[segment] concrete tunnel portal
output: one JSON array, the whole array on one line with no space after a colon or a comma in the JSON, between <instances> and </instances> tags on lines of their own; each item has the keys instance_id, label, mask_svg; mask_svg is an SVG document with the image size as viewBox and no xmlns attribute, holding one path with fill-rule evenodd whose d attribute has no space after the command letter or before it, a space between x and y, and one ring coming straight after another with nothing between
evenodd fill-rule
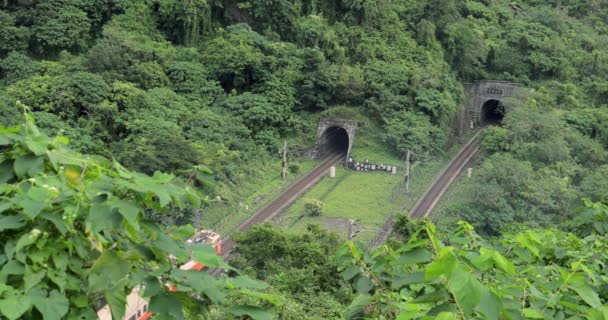
<instances>
[{"instance_id":1,"label":"concrete tunnel portal","mask_svg":"<svg viewBox=\"0 0 608 320\"><path fill-rule=\"evenodd\" d=\"M333 154L339 153L344 155L344 161L349 157L354 141L357 125L357 121L346 119L326 118L320 120L317 130L317 140L313 155L313 158L317 158L321 159Z\"/></svg>"},{"instance_id":2,"label":"concrete tunnel portal","mask_svg":"<svg viewBox=\"0 0 608 320\"><path fill-rule=\"evenodd\" d=\"M338 153L346 155L348 153L349 145L349 137L347 132L344 128L337 126L333 126L326 129L321 138L324 142L321 151L321 156L328 156L332 154Z\"/></svg>"}]
</instances>

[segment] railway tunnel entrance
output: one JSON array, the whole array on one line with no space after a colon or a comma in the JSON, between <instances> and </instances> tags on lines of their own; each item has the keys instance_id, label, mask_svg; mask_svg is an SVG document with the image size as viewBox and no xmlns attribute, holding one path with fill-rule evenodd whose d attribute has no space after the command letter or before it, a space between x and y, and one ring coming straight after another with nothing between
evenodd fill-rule
<instances>
[{"instance_id":1,"label":"railway tunnel entrance","mask_svg":"<svg viewBox=\"0 0 608 320\"><path fill-rule=\"evenodd\" d=\"M315 149L314 148L313 158L323 158L327 156L338 152L344 154L344 160L348 159L353 145L355 133L357 126L357 122L353 120L337 119L321 119L317 129L317 141Z\"/></svg>"},{"instance_id":2,"label":"railway tunnel entrance","mask_svg":"<svg viewBox=\"0 0 608 320\"><path fill-rule=\"evenodd\" d=\"M516 91L525 90L525 88L518 88L517 84L507 81L483 80L472 83L467 83L463 84L464 92L464 99L461 106L459 118L459 140L464 143L468 132L477 130L479 126L497 125L501 125L506 113L512 108L508 100L516 96Z\"/></svg>"},{"instance_id":3,"label":"railway tunnel entrance","mask_svg":"<svg viewBox=\"0 0 608 320\"><path fill-rule=\"evenodd\" d=\"M481 124L482 126L497 125L501 125L505 114L505 107L503 103L499 100L494 99L490 99L484 103L481 109L480 116Z\"/></svg>"},{"instance_id":4,"label":"railway tunnel entrance","mask_svg":"<svg viewBox=\"0 0 608 320\"><path fill-rule=\"evenodd\" d=\"M337 126L333 126L326 129L321 138L323 142L320 149L321 156L327 156L331 154L340 153L345 155L348 153L349 145L349 137L346 129Z\"/></svg>"}]
</instances>

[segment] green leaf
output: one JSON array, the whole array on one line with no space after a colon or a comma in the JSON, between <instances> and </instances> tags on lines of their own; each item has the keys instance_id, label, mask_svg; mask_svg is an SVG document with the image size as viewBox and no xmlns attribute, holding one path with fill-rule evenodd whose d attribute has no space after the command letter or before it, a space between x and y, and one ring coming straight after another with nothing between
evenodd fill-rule
<instances>
[{"instance_id":1,"label":"green leaf","mask_svg":"<svg viewBox=\"0 0 608 320\"><path fill-rule=\"evenodd\" d=\"M132 266L126 261L117 256L117 254L112 251L105 251L94 263L89 272L89 282L88 286L89 292L102 292L108 290L108 286L114 284L127 277Z\"/></svg>"},{"instance_id":2,"label":"green leaf","mask_svg":"<svg viewBox=\"0 0 608 320\"><path fill-rule=\"evenodd\" d=\"M49 142L47 137L43 135L34 136L28 135L25 139L25 143L28 149L32 152L37 156L38 156L42 155L46 153L48 144Z\"/></svg>"},{"instance_id":3,"label":"green leaf","mask_svg":"<svg viewBox=\"0 0 608 320\"><path fill-rule=\"evenodd\" d=\"M65 271L62 271L54 269L50 269L47 273L48 278L59 287L61 293L62 291L62 294L65 290L65 287L67 283L67 276Z\"/></svg>"},{"instance_id":4,"label":"green leaf","mask_svg":"<svg viewBox=\"0 0 608 320\"><path fill-rule=\"evenodd\" d=\"M139 231L138 214L142 210L136 203L132 201L122 200L116 200L111 203L112 208L117 208L119 212L132 227Z\"/></svg>"},{"instance_id":5,"label":"green leaf","mask_svg":"<svg viewBox=\"0 0 608 320\"><path fill-rule=\"evenodd\" d=\"M357 293L362 294L370 292L374 287L374 285L372 281L367 277L363 275L360 275L357 279L354 285L355 289L356 289Z\"/></svg>"},{"instance_id":6,"label":"green leaf","mask_svg":"<svg viewBox=\"0 0 608 320\"><path fill-rule=\"evenodd\" d=\"M528 234L519 234L516 236L516 240L522 247L526 248L532 252L536 257L540 258L540 253L538 249L531 239L531 236Z\"/></svg>"},{"instance_id":7,"label":"green leaf","mask_svg":"<svg viewBox=\"0 0 608 320\"><path fill-rule=\"evenodd\" d=\"M183 318L182 307L181 301L177 298L175 294L164 292L162 293L151 297L149 305L149 311L154 313L162 319L170 319L179 320Z\"/></svg>"},{"instance_id":8,"label":"green leaf","mask_svg":"<svg viewBox=\"0 0 608 320\"><path fill-rule=\"evenodd\" d=\"M159 293L162 289L161 285L158 278L153 276L149 276L145 278L144 278L143 282L144 288L144 292L143 296L146 297L150 297L155 295Z\"/></svg>"},{"instance_id":9,"label":"green leaf","mask_svg":"<svg viewBox=\"0 0 608 320\"><path fill-rule=\"evenodd\" d=\"M52 196L49 190L45 188L37 187L39 186L31 186L27 192L27 196L31 199L35 201L44 202L50 199L51 199Z\"/></svg>"},{"instance_id":10,"label":"green leaf","mask_svg":"<svg viewBox=\"0 0 608 320\"><path fill-rule=\"evenodd\" d=\"M501 308L502 308L500 299L494 294L488 290L484 290L482 294L481 300L479 304L476 309L479 312L484 315L484 319L489 320L495 319L499 319L500 313Z\"/></svg>"},{"instance_id":11,"label":"green leaf","mask_svg":"<svg viewBox=\"0 0 608 320\"><path fill-rule=\"evenodd\" d=\"M210 300L217 304L221 303L225 300L225 295L218 287L214 278L207 273L198 271L191 270L180 270L178 269L173 272L173 276L177 278L181 278L182 282L195 290L200 293L204 293Z\"/></svg>"},{"instance_id":12,"label":"green leaf","mask_svg":"<svg viewBox=\"0 0 608 320\"><path fill-rule=\"evenodd\" d=\"M161 249L164 253L173 255L179 259L185 260L188 257L187 252L179 244L176 240L166 235L161 233L162 234L157 234L158 238L153 242L153 246L157 249ZM196 260L200 263L201 261Z\"/></svg>"},{"instance_id":13,"label":"green leaf","mask_svg":"<svg viewBox=\"0 0 608 320\"><path fill-rule=\"evenodd\" d=\"M11 320L17 319L21 317L27 310L29 310L32 304L30 299L28 296L18 295L10 295L5 297L5 298L0 300L0 312L6 317Z\"/></svg>"},{"instance_id":14,"label":"green leaf","mask_svg":"<svg viewBox=\"0 0 608 320\"><path fill-rule=\"evenodd\" d=\"M42 171L44 162L42 157L40 157L33 155L29 154L24 156L23 156L16 159L13 165L14 171L18 177L22 178L29 174L30 177L34 176Z\"/></svg>"},{"instance_id":15,"label":"green leaf","mask_svg":"<svg viewBox=\"0 0 608 320\"><path fill-rule=\"evenodd\" d=\"M451 297L447 291L443 289L440 289L417 297L412 302L425 304L428 303L437 303L450 300Z\"/></svg>"},{"instance_id":16,"label":"green leaf","mask_svg":"<svg viewBox=\"0 0 608 320\"><path fill-rule=\"evenodd\" d=\"M49 213L45 212L41 214L40 213L40 218L42 218L51 222L61 234L61 235L65 235L68 231L67 226L67 222L62 219L58 214L54 213Z\"/></svg>"},{"instance_id":17,"label":"green leaf","mask_svg":"<svg viewBox=\"0 0 608 320\"><path fill-rule=\"evenodd\" d=\"M427 246L430 240L426 239L419 240L413 241L417 238L413 237L412 237L405 246L401 247L394 252L397 253L407 252L413 249L423 246ZM421 233L424 229L419 229L415 234Z\"/></svg>"},{"instance_id":18,"label":"green leaf","mask_svg":"<svg viewBox=\"0 0 608 320\"><path fill-rule=\"evenodd\" d=\"M399 273L392 279L391 284L391 288L395 289L399 289L407 285L425 282L425 272L416 272L412 273Z\"/></svg>"},{"instance_id":19,"label":"green leaf","mask_svg":"<svg viewBox=\"0 0 608 320\"><path fill-rule=\"evenodd\" d=\"M47 153L50 161L55 169L59 168L60 165L73 165L77 166L82 167L86 164L86 160L79 155L71 151L67 150L60 150L54 149L56 150L49 150Z\"/></svg>"},{"instance_id":20,"label":"green leaf","mask_svg":"<svg viewBox=\"0 0 608 320\"><path fill-rule=\"evenodd\" d=\"M358 266L354 265L347 267L341 274L343 278L345 281L349 281L354 278L354 277L360 273L360 270Z\"/></svg>"},{"instance_id":21,"label":"green leaf","mask_svg":"<svg viewBox=\"0 0 608 320\"><path fill-rule=\"evenodd\" d=\"M15 252L19 252L22 249L34 243L37 239L38 238L31 233L24 233L19 239L17 243L15 248Z\"/></svg>"},{"instance_id":22,"label":"green leaf","mask_svg":"<svg viewBox=\"0 0 608 320\"><path fill-rule=\"evenodd\" d=\"M225 263L222 257L216 254L215 250L212 246L204 244L198 244L192 246L192 257L195 261L203 264L208 267L214 268L215 267L229 268L232 269L230 266Z\"/></svg>"},{"instance_id":23,"label":"green leaf","mask_svg":"<svg viewBox=\"0 0 608 320\"><path fill-rule=\"evenodd\" d=\"M433 319L438 320L453 320L458 319L454 313L448 312L441 312Z\"/></svg>"},{"instance_id":24,"label":"green leaf","mask_svg":"<svg viewBox=\"0 0 608 320\"><path fill-rule=\"evenodd\" d=\"M234 315L239 316L244 316L246 315L250 317L254 320L273 320L272 314L258 307L252 306L245 306L242 305L238 306L233 306L227 310Z\"/></svg>"},{"instance_id":25,"label":"green leaf","mask_svg":"<svg viewBox=\"0 0 608 320\"><path fill-rule=\"evenodd\" d=\"M362 294L364 295L358 295L346 309L345 311L345 315L347 319L358 319L359 317L359 313L361 313L367 305L369 305L371 302L372 297L371 296L367 294Z\"/></svg>"},{"instance_id":26,"label":"green leaf","mask_svg":"<svg viewBox=\"0 0 608 320\"><path fill-rule=\"evenodd\" d=\"M105 202L100 203L96 203L92 205L89 211L89 215L87 219L87 224L91 231L98 232L104 229L111 228L113 224L112 222L114 214L112 208Z\"/></svg>"},{"instance_id":27,"label":"green leaf","mask_svg":"<svg viewBox=\"0 0 608 320\"><path fill-rule=\"evenodd\" d=\"M12 141L9 137L2 133L0 133L0 146L2 146L9 145Z\"/></svg>"},{"instance_id":28,"label":"green leaf","mask_svg":"<svg viewBox=\"0 0 608 320\"><path fill-rule=\"evenodd\" d=\"M46 203L45 202L24 198L18 202L18 205L22 207L24 213L31 219L33 219L37 217L45 207Z\"/></svg>"},{"instance_id":29,"label":"green leaf","mask_svg":"<svg viewBox=\"0 0 608 320\"><path fill-rule=\"evenodd\" d=\"M25 224L23 215L19 214L18 215L10 216L0 216L0 233L4 230L17 229L23 227Z\"/></svg>"},{"instance_id":30,"label":"green leaf","mask_svg":"<svg viewBox=\"0 0 608 320\"><path fill-rule=\"evenodd\" d=\"M597 292L593 290L590 286L584 283L576 282L571 285L573 290L589 305L595 309L599 309L602 305L601 301Z\"/></svg>"},{"instance_id":31,"label":"green leaf","mask_svg":"<svg viewBox=\"0 0 608 320\"><path fill-rule=\"evenodd\" d=\"M12 287L7 285L2 282L0 282L0 294L4 294L3 293L8 291L12 291L13 289ZM5 262L0 261L0 265L1 264Z\"/></svg>"},{"instance_id":32,"label":"green leaf","mask_svg":"<svg viewBox=\"0 0 608 320\"><path fill-rule=\"evenodd\" d=\"M480 248L480 253L478 254L474 252L468 252L465 257L468 258L477 269L484 272L493 267L494 263L493 257L491 252L484 248Z\"/></svg>"},{"instance_id":33,"label":"green leaf","mask_svg":"<svg viewBox=\"0 0 608 320\"><path fill-rule=\"evenodd\" d=\"M544 319L545 317L540 311L530 308L525 308L524 310L523 308L523 313L526 318L537 319Z\"/></svg>"},{"instance_id":34,"label":"green leaf","mask_svg":"<svg viewBox=\"0 0 608 320\"><path fill-rule=\"evenodd\" d=\"M24 290L26 293L35 286L40 283L41 280L45 277L46 273L44 270L37 272L34 273L29 267L26 267L24 278Z\"/></svg>"},{"instance_id":35,"label":"green leaf","mask_svg":"<svg viewBox=\"0 0 608 320\"><path fill-rule=\"evenodd\" d=\"M122 288L127 281L125 278L120 284L114 284L115 286L110 290L104 291L104 297L109 305L113 320L114 319L123 319L126 310L127 300L127 296Z\"/></svg>"},{"instance_id":36,"label":"green leaf","mask_svg":"<svg viewBox=\"0 0 608 320\"><path fill-rule=\"evenodd\" d=\"M27 113L25 115L26 120L25 124L26 128L26 132L27 136L37 136L41 135L40 131L39 130L35 124L35 120L33 116L31 114ZM16 102L18 106L23 107L23 106L20 102Z\"/></svg>"},{"instance_id":37,"label":"green leaf","mask_svg":"<svg viewBox=\"0 0 608 320\"><path fill-rule=\"evenodd\" d=\"M48 297L41 291L33 291L30 295L32 301L37 310L42 314L44 320L61 320L67 313L69 309L69 300L63 295L56 290L53 290Z\"/></svg>"},{"instance_id":38,"label":"green leaf","mask_svg":"<svg viewBox=\"0 0 608 320\"><path fill-rule=\"evenodd\" d=\"M493 258L497 268L505 272L510 275L515 275L516 271L514 265L498 252L494 250L493 254Z\"/></svg>"},{"instance_id":39,"label":"green leaf","mask_svg":"<svg viewBox=\"0 0 608 320\"><path fill-rule=\"evenodd\" d=\"M457 302L467 314L471 314L474 308L478 306L482 298L482 294L486 289L473 275L461 268L457 268L448 279L451 288Z\"/></svg>"},{"instance_id":40,"label":"green leaf","mask_svg":"<svg viewBox=\"0 0 608 320\"><path fill-rule=\"evenodd\" d=\"M14 178L14 172L13 168L14 168L13 162L9 161L4 161L0 163L0 183L6 183L10 181L10 180Z\"/></svg>"},{"instance_id":41,"label":"green leaf","mask_svg":"<svg viewBox=\"0 0 608 320\"><path fill-rule=\"evenodd\" d=\"M171 198L169 194L164 187L156 185L148 185L147 188L158 197L160 206L163 208L169 204L171 200Z\"/></svg>"},{"instance_id":42,"label":"green leaf","mask_svg":"<svg viewBox=\"0 0 608 320\"><path fill-rule=\"evenodd\" d=\"M433 256L431 252L423 248L416 248L415 250L408 252L402 253L400 257L396 262L398 264L408 265L412 264L425 263L431 260Z\"/></svg>"},{"instance_id":43,"label":"green leaf","mask_svg":"<svg viewBox=\"0 0 608 320\"><path fill-rule=\"evenodd\" d=\"M9 260L2 268L2 269L0 273L6 275L20 275L24 274L25 270L25 268L23 264L15 260Z\"/></svg>"},{"instance_id":44,"label":"green leaf","mask_svg":"<svg viewBox=\"0 0 608 320\"><path fill-rule=\"evenodd\" d=\"M453 252L451 247L445 247L441 249L439 259L427 265L425 273L425 278L428 280L434 279L442 275L449 276L456 267L457 265L457 259Z\"/></svg>"},{"instance_id":45,"label":"green leaf","mask_svg":"<svg viewBox=\"0 0 608 320\"><path fill-rule=\"evenodd\" d=\"M213 188L215 185L216 184L213 175L205 173L199 173L196 175L197 181L198 181L203 185L207 187Z\"/></svg>"}]
</instances>

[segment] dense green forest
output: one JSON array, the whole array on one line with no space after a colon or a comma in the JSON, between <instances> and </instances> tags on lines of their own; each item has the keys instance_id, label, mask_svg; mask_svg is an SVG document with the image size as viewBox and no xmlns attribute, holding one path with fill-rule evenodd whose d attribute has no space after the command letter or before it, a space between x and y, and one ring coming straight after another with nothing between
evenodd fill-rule
<instances>
[{"instance_id":1,"label":"dense green forest","mask_svg":"<svg viewBox=\"0 0 608 320\"><path fill-rule=\"evenodd\" d=\"M608 319L606 196L608 190L608 3L600 0L455 1L451 0L101 0L2 0L0 8L0 235L0 314L9 319L90 319L101 295L113 306L124 305L124 294L144 280L158 318L277 319L521 319ZM392 242L372 252L313 225L297 234L262 225L235 237L240 255L230 266L249 276L201 279L172 269L167 253L186 255L182 242L192 231L193 212L217 196L234 204L277 158L282 139L289 139L291 159L311 149L320 115L364 115L367 121L379 124L381 139L398 157L412 150L417 161L440 156L455 142L457 112L463 97L462 83L484 79L513 81L522 88L500 126L483 131L483 152L473 176L465 185L468 196L447 205L441 219L469 221L453 225L412 222L401 216ZM189 248L208 265L223 265L206 248ZM159 278L184 284L178 294L163 291ZM198 294L205 303L194 303L189 295Z\"/></svg>"}]
</instances>

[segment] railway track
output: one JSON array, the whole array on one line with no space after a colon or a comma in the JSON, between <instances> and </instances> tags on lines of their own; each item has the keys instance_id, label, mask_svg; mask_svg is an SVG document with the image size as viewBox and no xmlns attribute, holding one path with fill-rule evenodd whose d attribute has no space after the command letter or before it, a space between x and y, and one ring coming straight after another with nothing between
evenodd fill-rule
<instances>
[{"instance_id":1,"label":"railway track","mask_svg":"<svg viewBox=\"0 0 608 320\"><path fill-rule=\"evenodd\" d=\"M328 172L329 168L343 159L347 155L341 153L335 153L329 156L310 172L296 181L267 204L261 208L250 217L235 228L221 241L222 251L222 255L225 259L229 257L231 252L236 248L236 243L231 240L230 234L235 231L245 231L254 225L269 221L274 218L301 196L304 193L313 186ZM218 275L224 271L218 268L208 271L213 275Z\"/></svg>"},{"instance_id":2,"label":"railway track","mask_svg":"<svg viewBox=\"0 0 608 320\"><path fill-rule=\"evenodd\" d=\"M480 149L480 131L472 138L468 142L450 162L446 168L442 171L416 203L410 211L410 217L415 218L423 218L429 216L436 205L452 183L464 168L479 151Z\"/></svg>"}]
</instances>

